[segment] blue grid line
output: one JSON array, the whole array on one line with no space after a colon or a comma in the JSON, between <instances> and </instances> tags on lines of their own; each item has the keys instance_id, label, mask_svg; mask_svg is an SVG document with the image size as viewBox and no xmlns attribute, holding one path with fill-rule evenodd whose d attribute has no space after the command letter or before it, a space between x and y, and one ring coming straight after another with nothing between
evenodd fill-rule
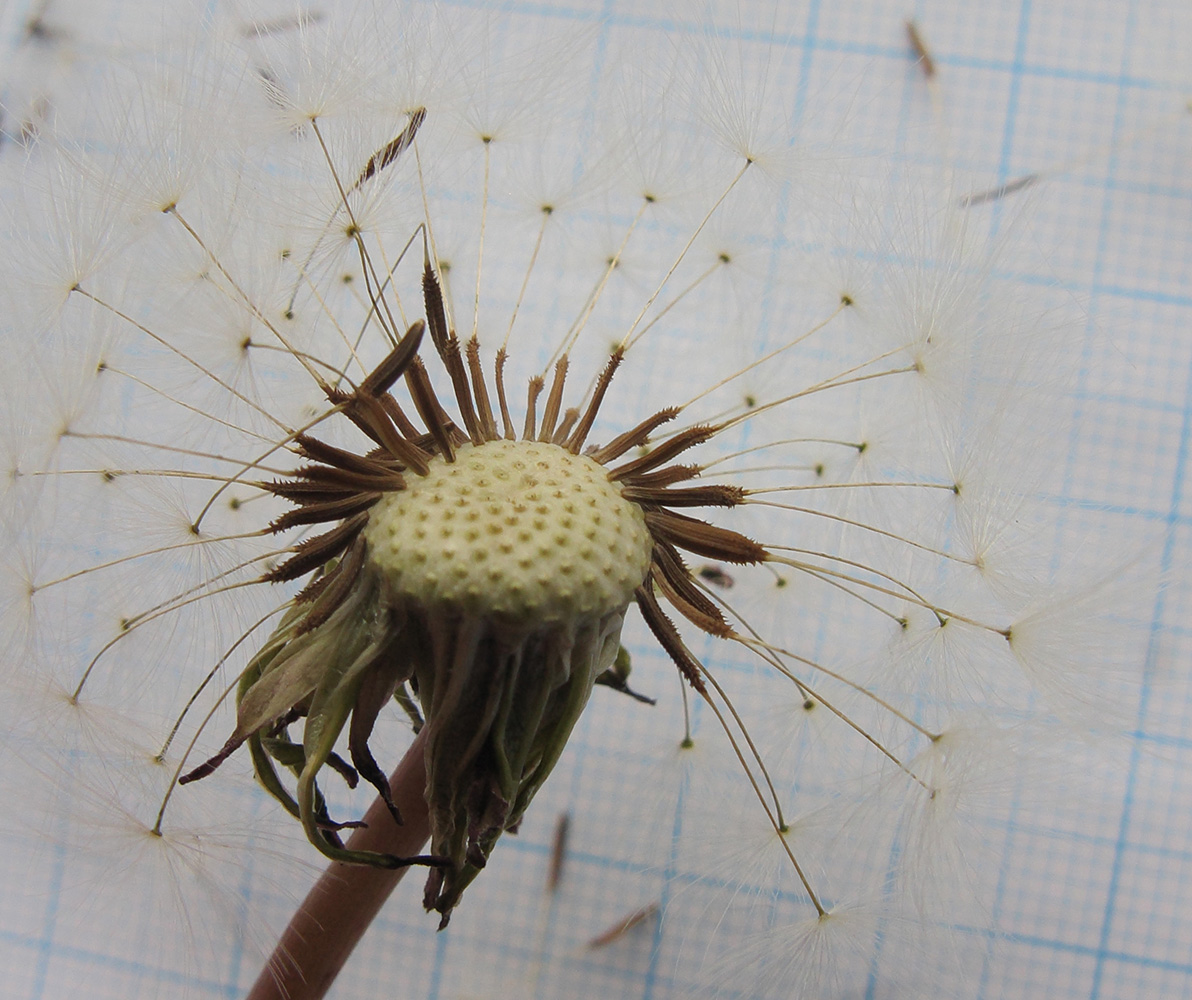
<instances>
[{"instance_id":1,"label":"blue grid line","mask_svg":"<svg viewBox=\"0 0 1192 1000\"><path fill-rule=\"evenodd\" d=\"M666 882L686 888L726 889L739 891L747 895L759 896L763 894L781 902L806 903L806 894L794 889L774 889L773 885L750 882L674 868L664 871L656 866L627 862L613 855L595 854L589 851L567 851L568 864L605 871L646 876L664 873ZM1007 819L989 819L983 824L990 830L1028 834L1035 837L1045 837L1054 842L1070 842L1096 847L1109 847L1117 844L1117 838L1084 833L1079 831L1051 829L1034 824L1022 823ZM1141 855L1180 861L1192 861L1192 851L1144 844L1129 844L1129 849ZM514 853L545 860L551 853L550 845L529 842L516 838L509 838L505 853ZM984 930L998 938L1010 938L1013 933ZM958 925L961 929L976 930ZM1090 945L1089 949L1092 953L1096 949Z\"/></svg>"},{"instance_id":2,"label":"blue grid line","mask_svg":"<svg viewBox=\"0 0 1192 1000\"><path fill-rule=\"evenodd\" d=\"M1136 741L1131 751L1128 778L1110 878L1110 885L1098 948L1093 989L1090 1000L1096 1000L1100 995L1105 960L1110 956L1108 944L1116 908L1116 894L1120 883L1123 860L1128 844L1128 832L1133 820L1136 781L1142 758L1140 741ZM1174 558L1175 536L1174 529L1179 519L1179 509L1183 502L1183 489L1187 468L1189 442L1192 435L1192 368L1184 391L1186 404L1180 432L1176 466L1172 480L1168 534L1161 562L1162 571L1167 575L1171 574ZM1155 604L1147 662L1150 668L1156 661L1156 645L1164 629L1163 620L1166 602L1166 591L1160 591ZM1137 729L1144 729L1152 691L1148 679L1143 685L1137 715Z\"/></svg>"},{"instance_id":3,"label":"blue grid line","mask_svg":"<svg viewBox=\"0 0 1192 1000\"><path fill-rule=\"evenodd\" d=\"M1154 743L1159 746L1176 749L1192 750L1192 737L1175 736L1151 733L1144 730L1135 730L1129 735L1138 741ZM1192 635L1192 628L1172 625L1165 625L1162 630L1169 633L1174 633L1186 635Z\"/></svg>"},{"instance_id":4,"label":"blue grid line","mask_svg":"<svg viewBox=\"0 0 1192 1000\"><path fill-rule=\"evenodd\" d=\"M1095 288L1098 294L1109 295L1117 297L1169 305L1175 305L1187 308L1192 307L1192 295L1162 292L1145 289L1137 289L1126 286L1098 283Z\"/></svg>"},{"instance_id":5,"label":"blue grid line","mask_svg":"<svg viewBox=\"0 0 1192 1000\"><path fill-rule=\"evenodd\" d=\"M40 956L52 948L55 957L73 959L93 965L125 972L134 972L157 981L188 987L196 987L215 996L234 998L239 994L233 981L203 979L164 969L151 963L116 957L104 952L72 945L64 942L48 941L43 937L35 937L8 931L0 931L0 940L35 952ZM44 976L35 982L33 997L43 997L46 984Z\"/></svg>"},{"instance_id":6,"label":"blue grid line","mask_svg":"<svg viewBox=\"0 0 1192 1000\"><path fill-rule=\"evenodd\" d=\"M720 27L708 32L699 22L628 14L612 14L606 18L602 13L579 11L547 4L518 3L513 7L517 12L545 18L584 23L606 23L611 26L653 30L669 34L708 35L721 39L809 49L819 51L893 60L903 64L912 57L908 46L837 41L811 34L805 36L789 33L778 34L768 31ZM1007 74L1014 80L1029 77L1100 84L1120 89L1162 92L1171 90L1170 84L1145 76L1133 76L1124 72L1106 73L1028 61L1021 46L1011 59L987 58L933 52L933 59L938 65L964 69L991 70ZM490 10L492 5L472 0L442 0L441 6ZM818 7L818 0L812 0L812 7Z\"/></svg>"},{"instance_id":7,"label":"blue grid line","mask_svg":"<svg viewBox=\"0 0 1192 1000\"><path fill-rule=\"evenodd\" d=\"M1192 963L1184 963L1098 947L1094 947L1047 937L1016 933L1000 934L1001 939L1009 942L1028 945L1054 951L1096 958L1100 961L1115 961L1136 966L1182 972L1187 975L1192 975ZM986 935L989 931L979 928L958 928L970 932L975 935Z\"/></svg>"},{"instance_id":8,"label":"blue grid line","mask_svg":"<svg viewBox=\"0 0 1192 1000\"><path fill-rule=\"evenodd\" d=\"M1127 778L1105 905L1097 948L1090 1000L1099 1000L1103 986L1105 965L1110 958L1109 942L1117 908L1117 896L1121 882L1122 867L1128 843L1128 833L1134 819L1135 791L1141 756L1141 744L1136 740L1131 749ZM1192 419L1192 371L1183 394L1186 402L1177 450L1176 464L1172 479L1169 507L1170 520L1161 563L1163 573L1171 574L1175 539L1175 520L1183 501L1183 489ZM1112 197L1107 193L1102 215L1093 285L1094 302L1101 289L1103 276L1103 254L1109 222ZM1147 660L1148 672L1156 661L1156 649L1163 622L1166 594L1161 590L1157 596L1151 626ZM1137 729L1144 729L1151 695L1149 677L1144 679L1137 712ZM1119 92L1114 115L1114 136L1120 134L1123 114L1123 95ZM1132 32L1136 23L1136 9L1132 3L1128 23L1128 34ZM1107 174L1112 177L1117 167L1117 154L1111 154Z\"/></svg>"},{"instance_id":9,"label":"blue grid line","mask_svg":"<svg viewBox=\"0 0 1192 1000\"><path fill-rule=\"evenodd\" d=\"M54 951L54 932L56 927L60 894L65 870L66 849L60 843L53 848L54 859L50 883L50 895L47 901L40 935L34 939L22 939L22 943L31 943L37 950L36 970L33 985L34 996L39 998L43 996L51 957Z\"/></svg>"},{"instance_id":10,"label":"blue grid line","mask_svg":"<svg viewBox=\"0 0 1192 1000\"><path fill-rule=\"evenodd\" d=\"M1018 9L1014 51L1011 66L1010 86L1005 105L1006 116L996 174L997 185L1005 184L1011 177L1010 168L1022 82L1022 74L1031 13L1030 0L1022 0ZM997 926L1005 909L1005 898L1008 866L1003 864L996 883L992 905L992 923ZM1010 806L1009 827L1006 833L1003 850L1009 854L1015 842L1015 826L1021 805L1020 780L1016 785ZM980 999L986 997L993 956L993 939L990 938L983 956L977 994ZM1006 206L999 200L993 204L992 231L998 233Z\"/></svg>"}]
</instances>

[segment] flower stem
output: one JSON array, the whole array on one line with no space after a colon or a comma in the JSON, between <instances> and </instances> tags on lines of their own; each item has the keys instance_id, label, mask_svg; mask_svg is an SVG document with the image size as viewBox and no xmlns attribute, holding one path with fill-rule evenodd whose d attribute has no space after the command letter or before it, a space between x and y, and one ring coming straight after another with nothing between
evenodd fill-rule
<instances>
[{"instance_id":1,"label":"flower stem","mask_svg":"<svg viewBox=\"0 0 1192 1000\"><path fill-rule=\"evenodd\" d=\"M246 1000L320 1000L326 993L364 933L408 868L390 870L334 862L328 867L298 908ZM395 825L384 802L378 797L363 818L367 826L355 830L348 840L347 849L380 852L406 857L418 854L429 837L429 815L424 793L426 782L423 736L417 736L390 777L391 795L404 821L402 826Z\"/></svg>"}]
</instances>

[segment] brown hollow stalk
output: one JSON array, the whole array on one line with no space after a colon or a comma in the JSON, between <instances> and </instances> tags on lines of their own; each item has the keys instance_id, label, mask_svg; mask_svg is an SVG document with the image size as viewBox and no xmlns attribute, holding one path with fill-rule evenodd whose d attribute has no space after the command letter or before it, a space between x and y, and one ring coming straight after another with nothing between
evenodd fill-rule
<instances>
[{"instance_id":1,"label":"brown hollow stalk","mask_svg":"<svg viewBox=\"0 0 1192 1000\"><path fill-rule=\"evenodd\" d=\"M296 912L246 1000L318 1000L325 995L354 948L408 868L389 870L334 862L327 868ZM346 845L349 850L373 851L407 857L419 854L430 834L428 809L424 794L426 782L423 735L418 736L410 746L390 778L391 795L403 819L403 825L397 826L379 796L363 818L367 826L353 831Z\"/></svg>"}]
</instances>

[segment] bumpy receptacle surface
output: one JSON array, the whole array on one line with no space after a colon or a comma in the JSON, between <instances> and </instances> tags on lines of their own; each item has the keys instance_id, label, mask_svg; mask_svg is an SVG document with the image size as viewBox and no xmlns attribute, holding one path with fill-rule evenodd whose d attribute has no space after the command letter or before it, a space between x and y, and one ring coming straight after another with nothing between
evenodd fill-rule
<instances>
[{"instance_id":1,"label":"bumpy receptacle surface","mask_svg":"<svg viewBox=\"0 0 1192 1000\"><path fill-rule=\"evenodd\" d=\"M461 612L541 623L602 615L627 605L649 566L651 541L640 509L623 498L600 464L551 444L521 441L496 441L460 448L453 463L435 457L427 477L409 477L406 489L386 496L372 510L366 533L373 564L385 574L393 591L426 606L457 607Z\"/></svg>"}]
</instances>

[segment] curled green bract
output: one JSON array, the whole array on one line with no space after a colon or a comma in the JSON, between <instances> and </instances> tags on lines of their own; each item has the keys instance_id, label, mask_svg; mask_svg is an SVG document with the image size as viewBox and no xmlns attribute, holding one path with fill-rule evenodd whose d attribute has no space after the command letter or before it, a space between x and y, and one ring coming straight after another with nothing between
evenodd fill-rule
<instances>
[{"instance_id":1,"label":"curled green bract","mask_svg":"<svg viewBox=\"0 0 1192 1000\"><path fill-rule=\"evenodd\" d=\"M427 882L425 904L446 917L483 866L502 832L516 828L530 802L558 760L598 678L617 656L624 609L574 623L536 628L503 624L484 617L422 607L388 593L381 575L370 569L361 572L349 597L319 625L307 627L321 612L319 600L295 606L243 674L239 687L237 724L233 735L207 769L247 742L258 781L302 822L310 842L332 860L385 867L438 862ZM386 780L366 745L379 710L408 686L417 694L426 730L426 793L432 828L432 856L413 859L345 849L336 831L346 825L332 821L317 780L330 762L339 772L360 772L389 800ZM347 726L352 766L335 757L333 748ZM290 740L287 725L305 717L301 743ZM277 765L293 773L297 791L289 791Z\"/></svg>"},{"instance_id":2,"label":"curled green bract","mask_svg":"<svg viewBox=\"0 0 1192 1000\"><path fill-rule=\"evenodd\" d=\"M612 663L619 645L621 610L568 628L555 627L516 634L484 618L444 619L412 614L408 622L416 651L414 679L426 713L427 800L430 807L433 852L450 857L452 865L430 872L423 904L446 916L484 864L501 833L517 827L528 805L555 765L589 697L596 677Z\"/></svg>"}]
</instances>

